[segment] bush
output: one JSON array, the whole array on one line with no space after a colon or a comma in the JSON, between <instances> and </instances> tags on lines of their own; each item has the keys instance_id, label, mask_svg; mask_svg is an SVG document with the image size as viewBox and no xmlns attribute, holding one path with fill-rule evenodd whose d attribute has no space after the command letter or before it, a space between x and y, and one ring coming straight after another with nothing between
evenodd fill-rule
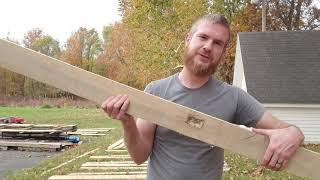
<instances>
[{"instance_id":1,"label":"bush","mask_svg":"<svg viewBox=\"0 0 320 180\"><path fill-rule=\"evenodd\" d=\"M40 108L51 108L53 107L47 104L43 104L45 105L40 106Z\"/></svg>"}]
</instances>

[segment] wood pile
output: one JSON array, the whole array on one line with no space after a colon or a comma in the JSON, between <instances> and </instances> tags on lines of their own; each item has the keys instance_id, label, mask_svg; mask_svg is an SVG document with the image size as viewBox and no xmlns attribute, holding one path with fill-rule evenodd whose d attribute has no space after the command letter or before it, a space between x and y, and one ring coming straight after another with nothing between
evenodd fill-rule
<instances>
[{"instance_id":1,"label":"wood pile","mask_svg":"<svg viewBox=\"0 0 320 180\"><path fill-rule=\"evenodd\" d=\"M90 180L88 179L113 180L115 179L120 180L131 180L146 179L147 162L140 165L136 165L131 159L127 151L124 146L123 139L120 140L109 146L107 150L105 150L106 154L101 155L97 156L90 156L89 161L83 164L80 169L81 172L73 173L66 175L59 175L51 176L48 180L66 180L77 179Z\"/></svg>"},{"instance_id":2,"label":"wood pile","mask_svg":"<svg viewBox=\"0 0 320 180\"><path fill-rule=\"evenodd\" d=\"M72 143L69 138L66 132L72 132L77 130L77 125L65 125L33 124L0 124L0 148L3 150L18 150L41 151L58 151L70 146L77 144L78 143Z\"/></svg>"}]
</instances>

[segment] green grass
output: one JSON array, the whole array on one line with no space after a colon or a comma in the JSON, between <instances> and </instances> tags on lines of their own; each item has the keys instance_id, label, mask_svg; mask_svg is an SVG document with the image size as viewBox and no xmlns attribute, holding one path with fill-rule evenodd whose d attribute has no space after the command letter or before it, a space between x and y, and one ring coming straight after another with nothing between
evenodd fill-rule
<instances>
[{"instance_id":1,"label":"green grass","mask_svg":"<svg viewBox=\"0 0 320 180\"><path fill-rule=\"evenodd\" d=\"M244 156L226 151L225 154L225 160L230 168L230 171L227 172L223 174L223 179L245 180L257 180L255 179L262 180L289 180L287 179L294 180L302 180L307 178L304 178L298 177L294 175L284 171L278 172L263 168L258 166L255 160L250 159Z\"/></svg>"},{"instance_id":2,"label":"green grass","mask_svg":"<svg viewBox=\"0 0 320 180\"><path fill-rule=\"evenodd\" d=\"M31 107L0 107L0 117L14 116L23 118L27 121L23 123L58 124L77 124L78 128L82 128L111 127L120 127L118 122L108 119L106 115L100 109L94 108L90 109L68 108L47 108L35 107L37 108Z\"/></svg>"},{"instance_id":3,"label":"green grass","mask_svg":"<svg viewBox=\"0 0 320 180\"><path fill-rule=\"evenodd\" d=\"M49 159L43 161L32 168L26 169L16 172L8 172L6 179L27 179L25 180L34 179L46 179L53 175L68 174L74 172L79 172L80 165L88 161L89 156L81 158L63 167L49 173L44 176L40 176L41 173L73 158L85 153L98 147L101 149L94 155L105 154L104 150L109 145L122 137L122 130L119 123L113 120L108 119L104 113L99 109L88 109L66 108L45 108L37 107L39 108L23 107L0 107L0 117L5 116L14 116L26 118L26 123L57 124L77 124L79 128L113 127L117 128L111 132L107 136L99 137L80 137L85 142L81 145L67 150ZM304 179L285 172L276 172L264 169L260 170L256 162L243 156L226 151L225 154L225 159L231 169L227 172L223 174L223 179L250 179L254 180L257 179L262 180L295 179L299 180ZM314 151L320 152L320 145L311 145L305 147Z\"/></svg>"}]
</instances>

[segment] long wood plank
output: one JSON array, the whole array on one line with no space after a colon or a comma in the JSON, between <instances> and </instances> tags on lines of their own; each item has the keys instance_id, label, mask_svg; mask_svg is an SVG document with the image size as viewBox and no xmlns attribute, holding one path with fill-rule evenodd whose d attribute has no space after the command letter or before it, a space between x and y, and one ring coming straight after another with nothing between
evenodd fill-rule
<instances>
[{"instance_id":1,"label":"long wood plank","mask_svg":"<svg viewBox=\"0 0 320 180\"><path fill-rule=\"evenodd\" d=\"M76 130L77 128L77 126L75 125L60 125L44 124L0 124L0 128L9 129L26 128L42 129L45 128L45 129L52 128L50 129L59 128L61 131L61 129L72 130Z\"/></svg>"},{"instance_id":2,"label":"long wood plank","mask_svg":"<svg viewBox=\"0 0 320 180\"><path fill-rule=\"evenodd\" d=\"M130 161L131 159L132 158L128 155L117 156L113 155L114 156L92 156L91 155L90 160L101 161L111 161L118 160L118 161L122 160L123 162L123 160Z\"/></svg>"},{"instance_id":3,"label":"long wood plank","mask_svg":"<svg viewBox=\"0 0 320 180\"><path fill-rule=\"evenodd\" d=\"M108 132L115 129L116 128L92 128L90 129L77 129L77 131L86 132Z\"/></svg>"},{"instance_id":4,"label":"long wood plank","mask_svg":"<svg viewBox=\"0 0 320 180\"><path fill-rule=\"evenodd\" d=\"M119 149L115 150L105 150L105 152L108 152L106 153L113 155L111 154L116 154L121 155L128 154L128 151L126 150Z\"/></svg>"},{"instance_id":5,"label":"long wood plank","mask_svg":"<svg viewBox=\"0 0 320 180\"><path fill-rule=\"evenodd\" d=\"M112 130L110 129L105 129L107 130L99 129L94 130L96 129L79 129L75 132L91 132L89 133L96 132L108 132Z\"/></svg>"},{"instance_id":6,"label":"long wood plank","mask_svg":"<svg viewBox=\"0 0 320 180\"><path fill-rule=\"evenodd\" d=\"M88 133L74 132L67 132L68 135L74 135L89 136L105 136L108 134L104 134L100 133L102 134L98 133L100 134L96 133Z\"/></svg>"},{"instance_id":7,"label":"long wood plank","mask_svg":"<svg viewBox=\"0 0 320 180\"><path fill-rule=\"evenodd\" d=\"M0 140L0 146L6 146L13 147L11 146L18 147L26 147L43 148L48 148L57 149L62 147L62 144L60 143L54 143L38 142L29 142L15 141L17 142L13 141L8 141Z\"/></svg>"},{"instance_id":8,"label":"long wood plank","mask_svg":"<svg viewBox=\"0 0 320 180\"><path fill-rule=\"evenodd\" d=\"M115 94L125 94L129 95L131 104L128 113L135 117L139 117L159 125L176 131L184 135L242 154L254 159L260 160L267 146L267 141L265 137L254 133L238 126L194 110L145 93L130 87L100 76L39 53L22 47L10 42L4 40L0 40L0 66L13 71L72 93L100 104L108 97ZM316 179L320 179L320 171L317 170L320 165L320 154L316 153L300 147L295 155L288 165L287 170L297 175L310 177Z\"/></svg>"},{"instance_id":9,"label":"long wood plank","mask_svg":"<svg viewBox=\"0 0 320 180\"><path fill-rule=\"evenodd\" d=\"M122 154L118 155L98 155L90 156L90 159L102 159L110 157L119 158L130 158L130 155L126 154Z\"/></svg>"},{"instance_id":10,"label":"long wood plank","mask_svg":"<svg viewBox=\"0 0 320 180\"><path fill-rule=\"evenodd\" d=\"M146 175L142 175L140 174L138 175L58 175L52 176L48 179L51 180L139 180L137 179L141 180L146 179Z\"/></svg>"},{"instance_id":11,"label":"long wood plank","mask_svg":"<svg viewBox=\"0 0 320 180\"><path fill-rule=\"evenodd\" d=\"M148 172L144 171L133 171L131 172L105 172L97 173L99 172L87 173L72 173L68 175L126 175L141 174L145 174Z\"/></svg>"},{"instance_id":12,"label":"long wood plank","mask_svg":"<svg viewBox=\"0 0 320 180\"><path fill-rule=\"evenodd\" d=\"M103 164L131 164L136 165L133 161L129 160L130 161L107 161L93 162L88 162L85 164L98 164L96 165ZM145 164L147 163L147 161L144 163L142 164Z\"/></svg>"},{"instance_id":13,"label":"long wood plank","mask_svg":"<svg viewBox=\"0 0 320 180\"><path fill-rule=\"evenodd\" d=\"M109 150L113 149L118 146L124 143L124 139L122 137L121 139L110 145L109 145L107 149Z\"/></svg>"},{"instance_id":14,"label":"long wood plank","mask_svg":"<svg viewBox=\"0 0 320 180\"><path fill-rule=\"evenodd\" d=\"M85 167L80 167L81 170L98 170L113 171L138 171L145 170L148 168L144 166L145 167L87 167L83 166Z\"/></svg>"},{"instance_id":15,"label":"long wood plank","mask_svg":"<svg viewBox=\"0 0 320 180\"><path fill-rule=\"evenodd\" d=\"M97 163L88 162L83 164L82 163L81 167L120 167L118 168L125 167L147 167L147 164L143 164L139 165L132 163L118 163L114 162L104 163L99 164Z\"/></svg>"},{"instance_id":16,"label":"long wood plank","mask_svg":"<svg viewBox=\"0 0 320 180\"><path fill-rule=\"evenodd\" d=\"M53 144L60 144L62 146L68 146L75 145L75 143L73 143L67 140L38 140L31 138L33 139L18 139L6 138L2 138L4 139L0 139L0 142L4 143L5 142L10 143L33 144L37 144L35 145L43 143L44 145L44 143Z\"/></svg>"},{"instance_id":17,"label":"long wood plank","mask_svg":"<svg viewBox=\"0 0 320 180\"><path fill-rule=\"evenodd\" d=\"M53 130L49 129L45 130L44 129L40 130L36 129L0 129L0 132L8 132L23 133L60 133L64 131L61 130Z\"/></svg>"}]
</instances>

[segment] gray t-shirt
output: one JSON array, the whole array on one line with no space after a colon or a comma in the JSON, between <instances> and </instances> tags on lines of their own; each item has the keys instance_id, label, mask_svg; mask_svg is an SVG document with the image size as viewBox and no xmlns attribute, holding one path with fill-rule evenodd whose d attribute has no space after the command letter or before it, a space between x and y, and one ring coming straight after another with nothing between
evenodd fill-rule
<instances>
[{"instance_id":1,"label":"gray t-shirt","mask_svg":"<svg viewBox=\"0 0 320 180\"><path fill-rule=\"evenodd\" d=\"M151 152L148 163L147 180L207 180L220 179L222 174L224 159L224 154L223 149L197 140L160 126L157 126L156 128L152 152ZM251 96L239 88L226 84L211 77L201 88L195 89L190 89L182 85L177 74L167 78L152 82L146 87L145 91L149 93L207 114L236 124L242 124L248 126L255 126L257 122L261 117L265 111L262 105Z\"/></svg>"}]
</instances>

